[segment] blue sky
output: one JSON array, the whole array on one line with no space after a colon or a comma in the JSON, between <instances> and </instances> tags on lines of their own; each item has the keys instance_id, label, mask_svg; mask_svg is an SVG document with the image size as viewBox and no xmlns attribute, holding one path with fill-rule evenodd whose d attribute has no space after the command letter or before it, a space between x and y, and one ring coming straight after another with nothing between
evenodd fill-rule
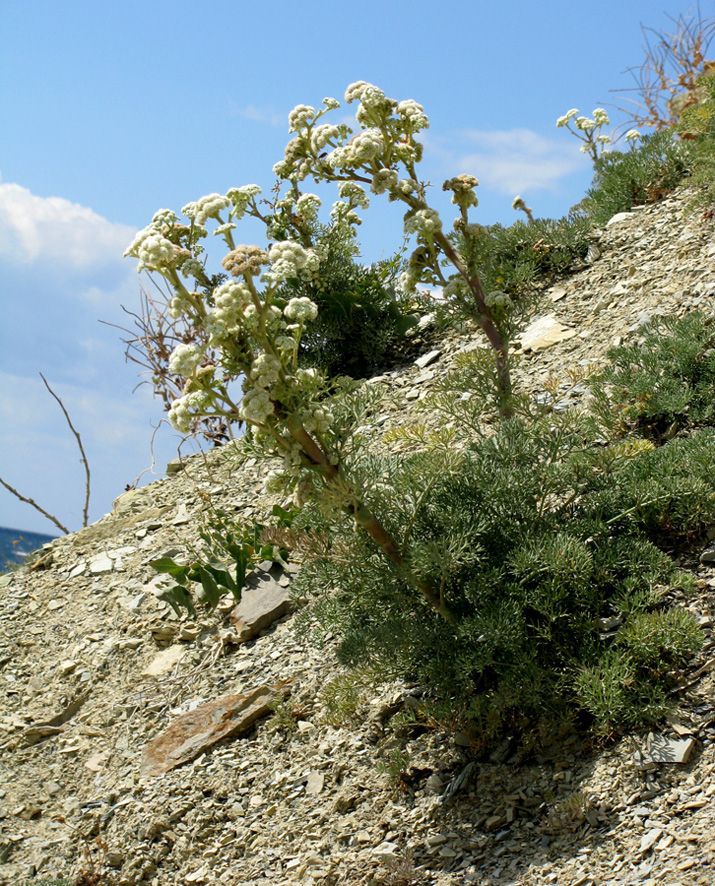
<instances>
[{"instance_id":1,"label":"blue sky","mask_svg":"<svg viewBox=\"0 0 715 886\"><path fill-rule=\"evenodd\" d=\"M480 178L478 222L513 222L512 198L519 192L539 216L561 216L582 197L591 180L590 160L579 153L579 143L554 122L572 106L588 114L605 105L615 126L626 118L608 105L620 101L611 91L633 85L626 70L643 62L641 23L662 31L690 7L678 2L643 0L557 0L538 4L530 0L363 1L360 5L306 0L302 3L162 0L100 4L86 0L4 0L0 5L0 476L76 530L80 524L85 486L76 444L38 375L42 372L64 402L85 443L93 474L91 520L110 510L113 499L151 465L150 438L163 413L146 385L131 393L139 379L134 365L125 365L120 333L98 321L128 325L121 308L138 309L140 281L133 260L121 258L126 245L158 208L178 209L203 195L254 182L268 190L273 184L272 168L288 140L286 116L297 103L318 105L326 95L342 99L347 84L359 79L377 84L392 98L418 100L430 116L422 178L438 185L447 177L467 171ZM370 261L395 252L402 240L399 210L375 197L360 232L364 258ZM0 488L0 526L53 532L50 522ZM179 439L164 425L155 437L156 473L175 455ZM700 4L703 20L713 15L715 3Z\"/></svg>"}]
</instances>

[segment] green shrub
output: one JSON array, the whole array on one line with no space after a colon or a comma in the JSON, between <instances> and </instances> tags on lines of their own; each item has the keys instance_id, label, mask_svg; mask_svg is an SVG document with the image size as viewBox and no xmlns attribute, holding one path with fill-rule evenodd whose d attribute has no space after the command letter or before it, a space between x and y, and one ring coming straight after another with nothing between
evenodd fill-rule
<instances>
[{"instance_id":1,"label":"green shrub","mask_svg":"<svg viewBox=\"0 0 715 886\"><path fill-rule=\"evenodd\" d=\"M669 609L661 611L636 613L628 619L626 623L619 631L617 642L628 650L631 659L636 666L655 672L665 671L674 666L682 666L701 649L703 642L703 634L694 617L688 612L682 609Z\"/></svg>"},{"instance_id":2,"label":"green shrub","mask_svg":"<svg viewBox=\"0 0 715 886\"><path fill-rule=\"evenodd\" d=\"M576 212L557 220L539 218L529 223L520 220L507 227L497 224L479 228L480 235L476 236L473 230L468 238L459 230L452 236L460 254L469 265L479 269L485 292L498 291L506 292L517 306L524 305L526 296L530 295L535 284L548 282L580 265L589 250L591 223L584 215Z\"/></svg>"},{"instance_id":3,"label":"green shrub","mask_svg":"<svg viewBox=\"0 0 715 886\"><path fill-rule=\"evenodd\" d=\"M595 401L594 409L615 433L635 432L658 441L684 427L715 424L715 331L710 318L697 311L680 318L658 318L645 330L642 342L613 348L608 353L609 363L599 375L590 382Z\"/></svg>"},{"instance_id":4,"label":"green shrub","mask_svg":"<svg viewBox=\"0 0 715 886\"><path fill-rule=\"evenodd\" d=\"M666 449L614 460L606 475L601 454L583 439L589 428L573 416L502 422L493 435L470 445L458 464L446 465L442 453L423 452L404 458L371 458L361 468L372 477L372 490L364 490L371 507L397 538L409 537L409 571L439 586L457 623L435 619L401 569L375 556L368 540L326 520L314 504L296 519L315 530L341 540L340 557L320 556L306 562L297 580L297 590L315 601L303 617L304 625L339 635L338 658L352 667L376 662L393 674L426 682L436 700L470 720L475 733L490 742L506 730L521 732L576 706L595 717L607 705L609 729L649 722L661 708L659 682L667 677L644 653L637 660L637 685L618 700L597 702L594 688L587 704L578 701L590 673L592 683L607 664L597 619L618 609L618 601L633 612L660 598L662 589L681 582L671 560L638 530L645 515L653 521L683 516L701 492L702 469L715 454L715 439L708 457L675 441L669 445L683 461L675 484L663 479L668 495L656 493L652 511L635 518L633 508L642 477L630 473L646 456L657 457ZM651 494L653 476L664 469L662 463L648 472ZM638 593L646 597L633 606Z\"/></svg>"},{"instance_id":5,"label":"green shrub","mask_svg":"<svg viewBox=\"0 0 715 886\"><path fill-rule=\"evenodd\" d=\"M287 300L294 297L308 297L319 307L317 319L307 327L301 340L299 361L302 365L318 367L331 376L346 375L355 378L364 378L395 365L402 360L408 343L404 334L418 322L415 312L417 303L399 291L397 281L400 265L399 257L367 267L356 262L357 248L354 231L332 230L315 224L315 242L325 255L320 267L320 278L314 282L294 280L286 283L279 294Z\"/></svg>"},{"instance_id":6,"label":"green shrub","mask_svg":"<svg viewBox=\"0 0 715 886\"><path fill-rule=\"evenodd\" d=\"M671 130L663 130L644 137L638 146L629 151L606 153L595 162L595 179L581 205L596 226L604 225L615 213L626 211L634 206L655 202L674 190L688 173L689 165L687 152Z\"/></svg>"},{"instance_id":7,"label":"green shrub","mask_svg":"<svg viewBox=\"0 0 715 886\"><path fill-rule=\"evenodd\" d=\"M641 727L656 722L666 714L668 709L667 699L662 687L642 678L627 655L620 650L608 650L596 665L583 667L576 676L574 690L577 703L593 717L595 733L607 736L627 728Z\"/></svg>"}]
</instances>

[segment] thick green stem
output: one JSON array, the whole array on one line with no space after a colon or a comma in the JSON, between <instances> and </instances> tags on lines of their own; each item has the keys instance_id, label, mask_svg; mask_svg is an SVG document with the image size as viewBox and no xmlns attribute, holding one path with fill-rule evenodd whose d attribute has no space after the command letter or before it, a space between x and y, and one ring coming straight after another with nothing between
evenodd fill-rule
<instances>
[{"instance_id":1,"label":"thick green stem","mask_svg":"<svg viewBox=\"0 0 715 886\"><path fill-rule=\"evenodd\" d=\"M364 531L373 539L385 556L399 567L405 569L405 556L394 539L367 507L357 501L353 506L346 509ZM323 450L306 430L297 416L291 415L286 418L286 425L292 437L301 447L310 460L315 465L326 482L336 482L341 478L338 469L332 464ZM456 624L456 619L444 601L443 596L431 583L410 575L410 580L435 610L451 624Z\"/></svg>"}]
</instances>

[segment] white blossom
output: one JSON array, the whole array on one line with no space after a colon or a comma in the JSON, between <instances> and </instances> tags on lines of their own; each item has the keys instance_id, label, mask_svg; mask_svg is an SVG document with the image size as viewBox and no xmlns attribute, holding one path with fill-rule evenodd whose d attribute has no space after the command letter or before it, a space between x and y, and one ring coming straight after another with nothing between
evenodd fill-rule
<instances>
[{"instance_id":1,"label":"white blossom","mask_svg":"<svg viewBox=\"0 0 715 886\"><path fill-rule=\"evenodd\" d=\"M305 105L297 105L290 113L288 119L290 132L298 132L310 123L315 116L316 112L314 107Z\"/></svg>"},{"instance_id":2,"label":"white blossom","mask_svg":"<svg viewBox=\"0 0 715 886\"><path fill-rule=\"evenodd\" d=\"M302 297L292 298L288 303L284 309L284 313L287 319L299 322L303 322L307 320L313 320L317 317L318 311L317 305L313 301L307 297Z\"/></svg>"},{"instance_id":3,"label":"white blossom","mask_svg":"<svg viewBox=\"0 0 715 886\"><path fill-rule=\"evenodd\" d=\"M218 214L222 209L226 208L230 205L230 201L227 196L214 193L200 198L198 201L185 205L182 209L183 214L201 226L210 218L218 218Z\"/></svg>"},{"instance_id":4,"label":"white blossom","mask_svg":"<svg viewBox=\"0 0 715 886\"><path fill-rule=\"evenodd\" d=\"M179 344L173 351L169 360L169 370L172 374L179 375L186 378L193 376L196 370L201 364L203 360L203 350L196 345L190 344Z\"/></svg>"},{"instance_id":5,"label":"white blossom","mask_svg":"<svg viewBox=\"0 0 715 886\"><path fill-rule=\"evenodd\" d=\"M246 392L239 406L239 417L246 422L253 424L264 424L267 418L275 412L274 406L266 389L250 390Z\"/></svg>"},{"instance_id":6,"label":"white blossom","mask_svg":"<svg viewBox=\"0 0 715 886\"><path fill-rule=\"evenodd\" d=\"M405 233L416 233L428 236L440 231L442 227L441 220L436 210L430 209L423 209L416 212L406 214L404 221L404 227Z\"/></svg>"}]
</instances>

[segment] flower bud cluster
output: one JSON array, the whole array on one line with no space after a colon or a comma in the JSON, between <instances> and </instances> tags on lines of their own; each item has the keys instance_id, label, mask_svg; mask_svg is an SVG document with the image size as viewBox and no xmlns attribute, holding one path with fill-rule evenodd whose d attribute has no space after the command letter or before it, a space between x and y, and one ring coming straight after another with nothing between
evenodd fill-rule
<instances>
[{"instance_id":1,"label":"flower bud cluster","mask_svg":"<svg viewBox=\"0 0 715 886\"><path fill-rule=\"evenodd\" d=\"M204 225L209 218L218 219L218 213L223 209L227 208L231 205L230 200L227 196L214 193L200 198L198 201L190 203L182 207L182 213L188 218L200 225Z\"/></svg>"},{"instance_id":2,"label":"flower bud cluster","mask_svg":"<svg viewBox=\"0 0 715 886\"><path fill-rule=\"evenodd\" d=\"M599 145L602 152L606 150L604 146L612 142L611 136L601 133L602 126L610 125L610 120L606 111L602 108L596 108L593 112L593 119L579 114L578 109L572 108L564 115L557 119L557 128L565 127L584 143L580 149L581 153L588 153L595 162L599 156ZM573 119L576 130L572 129L570 124Z\"/></svg>"},{"instance_id":3,"label":"flower bud cluster","mask_svg":"<svg viewBox=\"0 0 715 886\"><path fill-rule=\"evenodd\" d=\"M442 230L442 223L437 211L432 209L427 208L406 214L404 220L404 230L406 234L416 233L425 237L430 237Z\"/></svg>"},{"instance_id":4,"label":"flower bud cluster","mask_svg":"<svg viewBox=\"0 0 715 886\"><path fill-rule=\"evenodd\" d=\"M263 279L275 283L281 283L289 279L293 279L300 276L308 280L318 272L320 258L315 250L307 249L296 241L286 240L275 243L269 251L269 257L271 264L270 270L265 273Z\"/></svg>"},{"instance_id":5,"label":"flower bud cluster","mask_svg":"<svg viewBox=\"0 0 715 886\"><path fill-rule=\"evenodd\" d=\"M245 275L256 276L260 274L262 266L268 265L270 261L268 252L254 245L239 245L225 256L222 260L223 267L233 276L237 277Z\"/></svg>"},{"instance_id":6,"label":"flower bud cluster","mask_svg":"<svg viewBox=\"0 0 715 886\"><path fill-rule=\"evenodd\" d=\"M316 319L318 312L317 306L312 300L307 297L298 297L290 299L284 310L285 317L290 320L300 323Z\"/></svg>"},{"instance_id":7,"label":"flower bud cluster","mask_svg":"<svg viewBox=\"0 0 715 886\"><path fill-rule=\"evenodd\" d=\"M172 374L179 375L185 378L192 377L203 361L203 349L194 344L179 344L172 353L169 360L169 370Z\"/></svg>"},{"instance_id":8,"label":"flower bud cluster","mask_svg":"<svg viewBox=\"0 0 715 886\"><path fill-rule=\"evenodd\" d=\"M192 421L200 415L205 413L211 402L211 394L204 390L193 390L173 402L167 416L168 420L176 430L182 433L189 433Z\"/></svg>"}]
</instances>

